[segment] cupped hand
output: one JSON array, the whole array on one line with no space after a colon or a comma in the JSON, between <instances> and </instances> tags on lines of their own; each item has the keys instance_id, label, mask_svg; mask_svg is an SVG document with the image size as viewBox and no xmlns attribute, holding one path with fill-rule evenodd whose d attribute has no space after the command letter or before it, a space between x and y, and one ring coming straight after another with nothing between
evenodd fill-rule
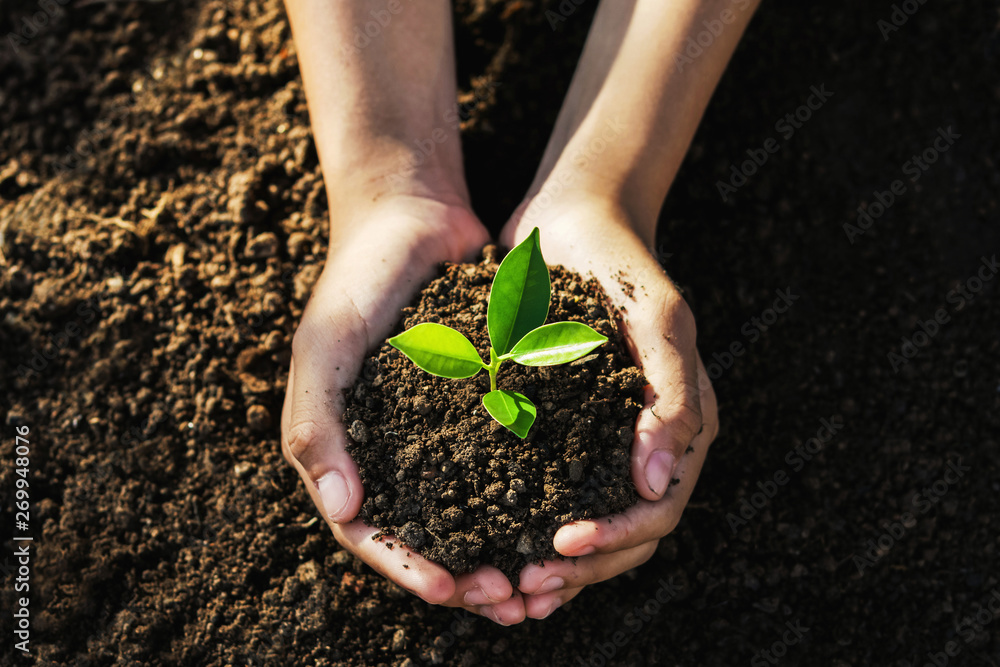
<instances>
[{"instance_id":1,"label":"cupped hand","mask_svg":"<svg viewBox=\"0 0 1000 667\"><path fill-rule=\"evenodd\" d=\"M609 579L650 559L660 539L675 529L694 488L709 447L719 430L715 395L696 347L696 327L689 307L638 233L626 209L607 202L582 198L571 204L533 200L523 205L501 233L501 243L511 248L538 226L547 264L560 264L585 276L594 275L620 311L630 352L647 379L645 404L638 416L631 454L631 476L641 500L625 512L598 520L577 521L560 527L553 540L556 551L567 558L524 567L519 582L527 618L543 618L577 595L584 586Z\"/></svg>"},{"instance_id":2,"label":"cupped hand","mask_svg":"<svg viewBox=\"0 0 1000 667\"><path fill-rule=\"evenodd\" d=\"M472 573L454 577L444 568L402 548L388 549L383 542L371 539L377 530L356 518L365 494L356 466L346 450L346 431L343 421L344 393L352 388L367 354L387 337L399 314L442 261L470 261L490 239L487 232L464 203L440 201L424 197L394 196L337 215L336 230L325 266L296 331L281 424L283 456L297 469L312 499L331 528L338 542L387 578L429 602L467 608L504 622L520 620L524 615L523 601L498 569L484 566Z\"/></svg>"}]
</instances>

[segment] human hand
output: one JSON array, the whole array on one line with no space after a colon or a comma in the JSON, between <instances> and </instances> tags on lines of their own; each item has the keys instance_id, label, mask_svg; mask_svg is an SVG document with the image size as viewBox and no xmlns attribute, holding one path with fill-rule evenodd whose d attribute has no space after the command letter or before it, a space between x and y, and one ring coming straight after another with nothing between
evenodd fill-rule
<instances>
[{"instance_id":1,"label":"human hand","mask_svg":"<svg viewBox=\"0 0 1000 667\"><path fill-rule=\"evenodd\" d=\"M287 461L299 472L314 503L331 528L338 542L387 578L429 602L473 609L480 605L497 603L521 609L520 597L499 569L484 566L472 573L454 577L446 569L402 548L388 550L383 542L371 540L377 530L356 519L365 493L355 464L346 450L346 431L342 419L345 392L351 389L368 352L386 338L403 308L442 261L468 261L489 241L489 235L465 204L422 197L393 195L345 213L331 213L338 219L328 258L293 340L293 352L282 416L282 449Z\"/></svg>"},{"instance_id":2,"label":"human hand","mask_svg":"<svg viewBox=\"0 0 1000 667\"><path fill-rule=\"evenodd\" d=\"M526 202L501 233L501 243L512 248L538 225L547 261L597 278L622 314L631 354L647 378L646 402L638 418L632 449L632 479L641 498L635 506L613 517L568 523L554 536L554 549L570 560L552 560L540 565L531 564L522 570L519 585L527 618L544 618L578 594L584 586L609 579L650 559L660 539L676 527L695 485L708 450L719 429L715 396L695 344L696 332L692 312L639 235L623 207L577 194L572 202L548 200L548 207L539 200ZM634 285L631 297L623 293L624 282Z\"/></svg>"}]
</instances>

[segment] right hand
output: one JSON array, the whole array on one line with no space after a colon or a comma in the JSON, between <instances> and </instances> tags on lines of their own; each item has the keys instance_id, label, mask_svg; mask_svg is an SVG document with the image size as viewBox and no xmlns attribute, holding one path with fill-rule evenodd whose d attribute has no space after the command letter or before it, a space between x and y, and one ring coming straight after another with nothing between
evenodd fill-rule
<instances>
[{"instance_id":1,"label":"right hand","mask_svg":"<svg viewBox=\"0 0 1000 667\"><path fill-rule=\"evenodd\" d=\"M559 197L547 198L533 210L529 199L501 232L500 241L512 248L538 226L548 261L597 279L621 314L626 344L648 383L644 406L637 419L631 453L632 480L641 500L616 516L574 521L562 526L553 537L553 547L563 558L526 566L520 573L520 586L528 618L544 618L577 595L585 586L612 578L645 562L655 552L659 540L675 528L693 491L708 450L719 428L715 396L696 347L696 329L692 312L636 230L638 226L626 207L610 199L566 191ZM635 288L626 296L622 285L630 282Z\"/></svg>"},{"instance_id":2,"label":"right hand","mask_svg":"<svg viewBox=\"0 0 1000 667\"><path fill-rule=\"evenodd\" d=\"M327 261L294 336L293 351L281 421L283 455L297 469L313 501L340 544L384 576L430 603L459 606L506 623L523 620L523 602L506 577L497 568L482 566L474 572L455 577L443 567L400 549L389 550L383 542L371 540L377 530L355 519L365 494L356 466L346 450L346 430L342 419L345 392L350 391L368 354L388 336L400 313L442 261L471 261L489 240L489 234L466 205L418 196L390 196L338 218Z\"/></svg>"}]
</instances>

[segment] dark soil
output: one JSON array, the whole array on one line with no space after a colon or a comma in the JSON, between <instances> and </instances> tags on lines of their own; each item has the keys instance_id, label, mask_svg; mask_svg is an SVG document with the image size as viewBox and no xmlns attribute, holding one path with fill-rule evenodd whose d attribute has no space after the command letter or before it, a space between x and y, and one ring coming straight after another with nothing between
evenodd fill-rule
<instances>
[{"instance_id":1,"label":"dark soil","mask_svg":"<svg viewBox=\"0 0 1000 667\"><path fill-rule=\"evenodd\" d=\"M470 572L483 563L497 567L515 584L524 565L556 557L551 538L560 525L576 519L602 517L625 510L639 499L630 476L630 451L636 420L642 404L645 380L631 360L615 318L609 314L606 295L598 283L556 266L549 268L553 291L547 322L574 321L587 323L610 340L586 357L562 366L530 368L507 361L498 372L498 387L522 393L536 405L538 416L524 441L492 419L482 406L481 397L491 388L485 371L470 380L451 380L427 374L386 343L364 362L367 366L348 397L345 415L352 443L348 450L359 466L366 493L361 518L456 573ZM405 311L397 333L423 322L436 322L459 330L471 340L484 359L490 358L486 321L487 299L499 259L491 245L479 264L445 264L439 277L430 282Z\"/></svg>"},{"instance_id":2,"label":"dark soil","mask_svg":"<svg viewBox=\"0 0 1000 667\"><path fill-rule=\"evenodd\" d=\"M987 606L1000 584L1000 309L996 279L973 282L985 256L1000 255L1000 82L1000 35L996 0L927 2L886 38L878 27L901 3L764 1L717 92L664 208L657 253L696 313L701 350L720 400L721 429L684 518L647 564L586 590L547 620L506 628L416 600L340 550L279 450L278 426L292 333L325 254L326 205L287 20L277 0L177 0L169 2L69 2L15 53L7 36L43 9L33 0L3 0L0 11L0 521L7 536L14 522L14 425L31 428L32 658L13 656L14 558L8 541L0 558L0 664L88 665L733 665L744 664L921 667L952 644L948 665L1000 664L1000 619ZM458 0L455 4L466 164L476 209L495 230L515 207L540 157L597 3L585 2L553 28L545 11L558 12L563 0ZM781 148L725 202L715 185L771 137ZM852 245L842 228L899 178L907 189ZM915 181L902 168L948 125L962 136ZM823 84L834 95L788 138L774 127ZM888 361L941 308L950 319L899 368ZM800 297L776 322L767 315L781 288ZM649 602L663 580L679 591L664 607ZM808 443L831 417L843 423L833 439ZM940 481L957 461L971 468L952 485ZM787 624L809 629L786 646ZM788 483L769 486L780 470ZM744 352L728 360L734 341Z\"/></svg>"}]
</instances>

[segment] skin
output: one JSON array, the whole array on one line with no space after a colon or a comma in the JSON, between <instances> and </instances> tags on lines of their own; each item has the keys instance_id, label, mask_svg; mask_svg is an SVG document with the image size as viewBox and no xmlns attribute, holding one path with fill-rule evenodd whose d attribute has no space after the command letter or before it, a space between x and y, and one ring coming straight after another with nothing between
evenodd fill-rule
<instances>
[{"instance_id":1,"label":"skin","mask_svg":"<svg viewBox=\"0 0 1000 667\"><path fill-rule=\"evenodd\" d=\"M456 96L450 6L442 0L427 0L416 12L404 3L398 14L383 14L379 34L353 48L355 38L387 4L368 1L286 0L330 203L331 241L327 262L293 340L293 354L282 418L282 448L340 543L384 576L431 603L462 607L505 625L547 616L586 587L644 563L679 521L718 428L716 399L697 351L694 316L651 252L658 213L711 95L757 3L743 0L616 0L601 3L575 75L532 186L498 240L510 248L539 226L547 261L596 277L622 310L631 352L649 381L632 448L632 476L642 500L620 516L563 525L553 540L558 553L578 558L525 567L516 590L497 568L484 566L459 577L405 549L390 549L370 538L377 531L356 519L364 490L346 448L342 395L353 385L365 355L387 337L399 313L441 261L470 261L490 237L471 209L463 174L460 136L452 117ZM675 56L727 8L733 17L700 56L678 66ZM632 298L622 293L620 279L636 285ZM431 155L417 148L436 135Z\"/></svg>"}]
</instances>

